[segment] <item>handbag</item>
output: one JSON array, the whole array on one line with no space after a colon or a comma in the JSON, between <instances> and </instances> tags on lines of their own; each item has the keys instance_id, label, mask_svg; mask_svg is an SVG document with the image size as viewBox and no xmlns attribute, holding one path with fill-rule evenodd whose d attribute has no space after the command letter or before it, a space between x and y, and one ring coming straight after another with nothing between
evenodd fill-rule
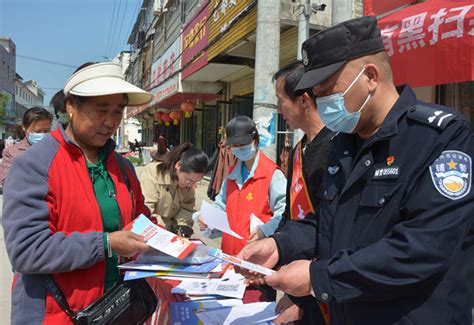
<instances>
[{"instance_id":1,"label":"handbag","mask_svg":"<svg viewBox=\"0 0 474 325\"><path fill-rule=\"evenodd\" d=\"M158 302L156 295L145 279L141 279L126 281L122 279L119 281L102 296L88 306L76 312L71 309L66 299L61 291L54 281L51 275L44 275L45 283L47 289L58 304L66 313L73 323L78 325L101 324L140 324L145 322L156 310ZM117 162L128 189L130 190L130 186L127 174L125 173L123 163L121 157L117 157Z\"/></svg>"},{"instance_id":2,"label":"handbag","mask_svg":"<svg viewBox=\"0 0 474 325\"><path fill-rule=\"evenodd\" d=\"M142 324L156 311L157 305L157 299L154 292L148 284L145 279L126 281L120 280L101 297L83 309L75 312L71 309L66 299L60 290L54 282L51 276L47 275L45 279L46 286L51 295L72 321L75 325L110 324Z\"/></svg>"}]
</instances>

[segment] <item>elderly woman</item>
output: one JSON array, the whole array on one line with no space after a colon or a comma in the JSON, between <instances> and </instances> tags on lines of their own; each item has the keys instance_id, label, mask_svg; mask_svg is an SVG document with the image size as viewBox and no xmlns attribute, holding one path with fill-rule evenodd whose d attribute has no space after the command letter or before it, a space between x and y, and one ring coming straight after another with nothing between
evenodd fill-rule
<instances>
[{"instance_id":1,"label":"elderly woman","mask_svg":"<svg viewBox=\"0 0 474 325\"><path fill-rule=\"evenodd\" d=\"M195 192L194 185L204 177L208 167L208 157L204 152L196 148L190 143L185 143L176 147L157 162L150 163L139 171L139 178L141 183L146 204L152 213L152 217L157 218L157 223L164 226L169 230L185 237L190 237L193 233L192 228L193 224L192 215L194 211L195 199Z\"/></svg>"},{"instance_id":2,"label":"elderly woman","mask_svg":"<svg viewBox=\"0 0 474 325\"><path fill-rule=\"evenodd\" d=\"M68 79L64 88L66 110L71 121L65 131L60 126L43 140L15 160L4 188L3 224L7 251L15 273L13 289L11 320L12 324L67 324L72 322L45 288L44 275L50 274L74 311L84 308L97 299L120 278L117 268L118 256L128 257L149 249L142 237L119 229L141 213L150 214L144 203L139 183L131 164L114 152L115 144L110 138L115 132L120 124L125 106L146 104L152 98L150 94L126 82L123 77L120 66L114 63L85 64Z\"/></svg>"},{"instance_id":3,"label":"elderly woman","mask_svg":"<svg viewBox=\"0 0 474 325\"><path fill-rule=\"evenodd\" d=\"M45 135L51 131L51 126L53 118L52 114L42 107L31 107L24 113L22 121L22 127L26 135L25 138L16 144L6 148L3 152L3 157L0 169L0 185L3 185L8 172L14 159L23 153L34 144L43 139Z\"/></svg>"}]
</instances>

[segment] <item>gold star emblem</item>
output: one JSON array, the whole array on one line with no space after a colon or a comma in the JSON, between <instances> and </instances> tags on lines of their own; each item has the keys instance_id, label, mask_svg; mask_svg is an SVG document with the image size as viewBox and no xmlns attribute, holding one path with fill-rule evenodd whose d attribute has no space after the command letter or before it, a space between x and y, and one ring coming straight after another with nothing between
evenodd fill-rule
<instances>
[{"instance_id":1,"label":"gold star emblem","mask_svg":"<svg viewBox=\"0 0 474 325\"><path fill-rule=\"evenodd\" d=\"M446 164L448 165L450 169L456 169L457 163L456 163L452 160L448 163Z\"/></svg>"},{"instance_id":2,"label":"gold star emblem","mask_svg":"<svg viewBox=\"0 0 474 325\"><path fill-rule=\"evenodd\" d=\"M246 200L251 201L253 198L253 196L251 192L247 194L246 199Z\"/></svg>"}]
</instances>

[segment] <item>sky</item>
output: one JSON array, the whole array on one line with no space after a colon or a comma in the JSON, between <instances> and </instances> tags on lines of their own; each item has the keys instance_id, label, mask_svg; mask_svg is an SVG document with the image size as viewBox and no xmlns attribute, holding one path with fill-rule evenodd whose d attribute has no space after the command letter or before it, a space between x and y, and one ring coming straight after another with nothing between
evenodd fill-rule
<instances>
[{"instance_id":1,"label":"sky","mask_svg":"<svg viewBox=\"0 0 474 325\"><path fill-rule=\"evenodd\" d=\"M75 68L51 64L20 57L25 56L34 58L77 67L86 62L93 61L97 62L112 59L122 50L130 50L130 46L127 41L143 0L0 0L0 37L10 37L17 46L16 72L25 80L35 80L45 93L44 105L48 107L50 99L58 90L62 89L66 80L73 72Z\"/></svg>"}]
</instances>

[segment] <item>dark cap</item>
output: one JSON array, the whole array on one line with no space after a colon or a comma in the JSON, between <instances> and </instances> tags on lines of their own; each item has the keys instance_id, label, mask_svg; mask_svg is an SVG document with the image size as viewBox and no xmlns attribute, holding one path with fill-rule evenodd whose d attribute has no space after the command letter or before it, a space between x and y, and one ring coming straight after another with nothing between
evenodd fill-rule
<instances>
[{"instance_id":1,"label":"dark cap","mask_svg":"<svg viewBox=\"0 0 474 325\"><path fill-rule=\"evenodd\" d=\"M343 22L320 32L305 41L302 46L302 60L305 67L305 73L294 90L294 95L299 95L304 91L323 82L336 72L347 62L353 59L385 50L380 30L375 16L367 16Z\"/></svg>"},{"instance_id":2,"label":"dark cap","mask_svg":"<svg viewBox=\"0 0 474 325\"><path fill-rule=\"evenodd\" d=\"M246 145L250 143L254 139L257 132L256 126L253 120L246 116L237 116L228 122L226 126L226 140L225 145Z\"/></svg>"}]
</instances>

